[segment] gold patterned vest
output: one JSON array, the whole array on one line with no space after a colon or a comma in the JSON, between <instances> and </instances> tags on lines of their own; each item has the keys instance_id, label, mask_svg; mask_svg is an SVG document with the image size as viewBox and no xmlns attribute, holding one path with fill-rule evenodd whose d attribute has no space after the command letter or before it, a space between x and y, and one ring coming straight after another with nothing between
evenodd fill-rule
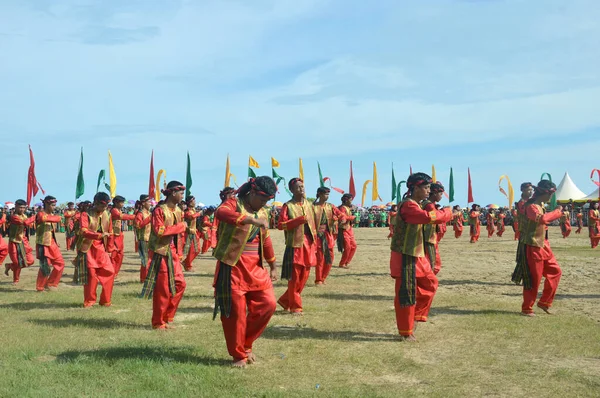
<instances>
[{"instance_id":1,"label":"gold patterned vest","mask_svg":"<svg viewBox=\"0 0 600 398\"><path fill-rule=\"evenodd\" d=\"M36 228L36 245L50 246L52 241L55 240L55 226L53 222L42 221L44 222L37 223ZM42 213L42 219L46 213Z\"/></svg>"},{"instance_id":2,"label":"gold patterned vest","mask_svg":"<svg viewBox=\"0 0 600 398\"><path fill-rule=\"evenodd\" d=\"M351 217L353 216L351 208L347 206L343 205L341 205L338 209L345 215L343 216ZM348 230L352 228L352 221L344 221L339 223L341 229L344 230Z\"/></svg>"},{"instance_id":3,"label":"gold patterned vest","mask_svg":"<svg viewBox=\"0 0 600 398\"><path fill-rule=\"evenodd\" d=\"M120 218L118 219L114 219L112 220L113 228L113 235L117 236L121 235L122 224L122 220ZM122 211L119 209L114 209L115 210L116 210L120 213L118 214L122 214Z\"/></svg>"},{"instance_id":4,"label":"gold patterned vest","mask_svg":"<svg viewBox=\"0 0 600 398\"><path fill-rule=\"evenodd\" d=\"M88 217L88 226L87 228L89 231L101 233L108 232L110 229L111 217L108 211L98 214L94 209L90 209L87 213L81 213L81 217ZM93 241L84 237L83 234L84 230L80 228L78 240L76 246L77 252L87 253L92 244Z\"/></svg>"},{"instance_id":5,"label":"gold patterned vest","mask_svg":"<svg viewBox=\"0 0 600 398\"><path fill-rule=\"evenodd\" d=\"M334 212L333 207L330 203L326 203L323 205L314 205L315 220L317 224L317 230L321 231L324 227L328 231L333 234L337 234L337 223L334 219Z\"/></svg>"},{"instance_id":6,"label":"gold patterned vest","mask_svg":"<svg viewBox=\"0 0 600 398\"><path fill-rule=\"evenodd\" d=\"M428 243L435 244L437 243L437 225L435 224L425 224L427 225L423 225L423 231L424 241ZM424 200L421 204L421 206L424 210L427 205L432 204L434 203L428 200ZM434 206L434 212L435 210L435 204Z\"/></svg>"},{"instance_id":7,"label":"gold patterned vest","mask_svg":"<svg viewBox=\"0 0 600 398\"><path fill-rule=\"evenodd\" d=\"M147 225L141 228L137 228L136 230L137 236L138 241L148 242L150 238L151 228L152 230L152 225L153 224L149 223ZM142 213L142 220L146 220L147 218L151 217L151 213L147 210L143 208L140 212Z\"/></svg>"},{"instance_id":8,"label":"gold patterned vest","mask_svg":"<svg viewBox=\"0 0 600 398\"><path fill-rule=\"evenodd\" d=\"M197 222L198 218L193 218L189 220L186 220L187 228L187 232L190 234L196 234L197 230L197 226L196 228ZM197 213L195 209L191 209L187 210L191 215L195 215Z\"/></svg>"},{"instance_id":9,"label":"gold patterned vest","mask_svg":"<svg viewBox=\"0 0 600 398\"><path fill-rule=\"evenodd\" d=\"M404 221L401 216L401 208L408 201L416 202L411 199L407 199L398 204L398 213L396 217L396 222L393 236L391 242L391 249L392 251L416 257L425 257L424 243L423 225L419 224L409 224Z\"/></svg>"},{"instance_id":10,"label":"gold patterned vest","mask_svg":"<svg viewBox=\"0 0 600 398\"><path fill-rule=\"evenodd\" d=\"M220 221L218 229L219 231L219 238L216 247L212 253L215 258L223 263L231 266L235 266L241 257L248 240L256 227L250 224L240 225L235 225ZM255 213L247 212L240 199L236 199L236 211L247 217L255 217L263 220L268 221L269 217L268 211L264 207ZM260 236L260 243L259 247L260 261L261 267L264 257L264 243L269 234L268 230L264 230L261 228L259 232Z\"/></svg>"},{"instance_id":11,"label":"gold patterned vest","mask_svg":"<svg viewBox=\"0 0 600 398\"><path fill-rule=\"evenodd\" d=\"M304 243L304 235L306 234L310 236L314 242L316 238L316 227L314 209L312 204L306 200L301 204L290 200L285 204L287 205L288 221L301 216L306 216L307 223L288 231L284 231L284 234L286 243L286 247L301 248Z\"/></svg>"},{"instance_id":12,"label":"gold patterned vest","mask_svg":"<svg viewBox=\"0 0 600 398\"><path fill-rule=\"evenodd\" d=\"M23 224L19 225L10 222L9 231L9 241L16 243L21 243L25 234L25 227ZM23 223L28 217L24 214L22 215L13 215L19 218Z\"/></svg>"},{"instance_id":13,"label":"gold patterned vest","mask_svg":"<svg viewBox=\"0 0 600 398\"><path fill-rule=\"evenodd\" d=\"M151 229L149 241L149 250L167 257L167 253L170 249L170 245L175 237L175 235L171 235L163 236L161 232L164 232L165 227L173 226L173 225L181 223L183 220L183 212L177 205L173 212L165 203L159 207L162 209L164 216L164 227L159 227L159 234L156 234L154 228Z\"/></svg>"},{"instance_id":14,"label":"gold patterned vest","mask_svg":"<svg viewBox=\"0 0 600 398\"><path fill-rule=\"evenodd\" d=\"M544 241L546 238L546 232L547 228L545 224L540 223L539 220L546 212L544 207L536 204L530 204L529 206L534 206L538 208L540 215L539 213L535 221L525 217L524 225L521 232L521 238L524 244L531 246L540 247L544 247ZM526 213L526 207L525 208L525 215Z\"/></svg>"}]
</instances>

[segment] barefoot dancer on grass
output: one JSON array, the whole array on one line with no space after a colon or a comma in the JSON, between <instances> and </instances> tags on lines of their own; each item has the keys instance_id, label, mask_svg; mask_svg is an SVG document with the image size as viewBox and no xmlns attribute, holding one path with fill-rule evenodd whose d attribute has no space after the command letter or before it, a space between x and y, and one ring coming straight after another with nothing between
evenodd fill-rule
<instances>
[{"instance_id":1,"label":"barefoot dancer on grass","mask_svg":"<svg viewBox=\"0 0 600 398\"><path fill-rule=\"evenodd\" d=\"M423 230L424 225L444 223L452 219L453 214L449 207L439 210L426 211L422 209L420 203L429 196L431 179L426 173L414 173L407 180L408 191L400 204L391 245L390 272L395 281L395 295L394 304L398 331L403 340L415 341L414 322L426 322L431 305L438 286L438 281L436 276L425 252Z\"/></svg>"},{"instance_id":2,"label":"barefoot dancer on grass","mask_svg":"<svg viewBox=\"0 0 600 398\"><path fill-rule=\"evenodd\" d=\"M233 367L243 367L256 361L253 351L253 343L263 332L276 308L276 304L272 281L277 280L277 271L274 252L268 229L268 212L265 208L266 203L273 198L277 190L275 183L270 177L264 176L251 179L239 188L238 198L233 197L225 200L216 211L215 218L219 220L220 238L214 252L217 263L214 282L215 292L215 318L219 310L228 352L233 358ZM269 266L269 271L264 267L265 261Z\"/></svg>"}]
</instances>

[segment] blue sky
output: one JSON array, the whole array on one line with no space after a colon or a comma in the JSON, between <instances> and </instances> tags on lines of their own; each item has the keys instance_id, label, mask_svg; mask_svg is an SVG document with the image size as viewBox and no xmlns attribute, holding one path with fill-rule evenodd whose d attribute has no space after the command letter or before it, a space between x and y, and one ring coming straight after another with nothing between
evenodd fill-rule
<instances>
[{"instance_id":1,"label":"blue sky","mask_svg":"<svg viewBox=\"0 0 600 398\"><path fill-rule=\"evenodd\" d=\"M450 166L454 168L457 203L466 204L467 167L471 168L476 203L508 203L498 190L499 175L508 174L516 188L521 181L537 181L542 172L550 172L557 181L567 171L586 195L596 188L588 178L592 168L599 168L600 128L600 2L593 0L431 0L427 1L291 0L214 1L138 0L7 0L0 2L0 123L2 186L0 202L25 197L29 143L34 150L38 180L47 191L63 201L73 200L80 148L84 146L85 198L92 198L99 169L108 168L107 151L111 149L118 180L117 192L131 200L147 190L150 153L155 149L155 169L165 168L169 179L185 180L186 151L190 150L194 182L192 192L205 204L215 204L223 184L226 155L231 154L232 172L242 179L246 175L248 154L262 165L257 174L270 174L270 156L281 162L280 174L288 178L298 174L298 157L303 157L308 194L318 187L317 161L336 186L348 189L349 161L353 160L357 189L372 176L372 161L378 161L380 194L386 202L390 199L392 161L399 181L406 178L409 169L429 172L435 163L438 179L447 184Z\"/></svg>"}]
</instances>

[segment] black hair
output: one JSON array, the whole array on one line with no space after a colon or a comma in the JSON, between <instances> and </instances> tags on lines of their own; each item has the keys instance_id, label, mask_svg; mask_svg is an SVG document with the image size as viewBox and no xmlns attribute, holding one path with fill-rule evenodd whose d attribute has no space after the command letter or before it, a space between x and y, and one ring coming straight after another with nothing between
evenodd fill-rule
<instances>
[{"instance_id":1,"label":"black hair","mask_svg":"<svg viewBox=\"0 0 600 398\"><path fill-rule=\"evenodd\" d=\"M277 187L274 181L271 177L267 176L260 176L255 178L251 178L238 189L238 196L243 197L249 194L252 189L256 189L257 193L261 194L265 196L274 197L277 191Z\"/></svg>"},{"instance_id":2,"label":"black hair","mask_svg":"<svg viewBox=\"0 0 600 398\"><path fill-rule=\"evenodd\" d=\"M319 187L317 190L317 196L321 194L331 193L330 192L330 188L326 187Z\"/></svg>"},{"instance_id":3,"label":"black hair","mask_svg":"<svg viewBox=\"0 0 600 398\"><path fill-rule=\"evenodd\" d=\"M418 172L410 175L407 179L406 185L408 189L404 196L405 198L411 196L415 187L425 184L431 184L432 179L427 173Z\"/></svg>"},{"instance_id":4,"label":"black hair","mask_svg":"<svg viewBox=\"0 0 600 398\"><path fill-rule=\"evenodd\" d=\"M289 190L292 190L294 187L295 183L299 182L303 182L303 180L295 177L289 180L288 185Z\"/></svg>"},{"instance_id":5,"label":"black hair","mask_svg":"<svg viewBox=\"0 0 600 398\"><path fill-rule=\"evenodd\" d=\"M113 198L113 203L120 202L125 202L125 198L123 196L119 195L118 195Z\"/></svg>"},{"instance_id":6,"label":"black hair","mask_svg":"<svg viewBox=\"0 0 600 398\"><path fill-rule=\"evenodd\" d=\"M533 186L534 185L530 182L525 182L521 184L520 189L522 191L523 191L528 188Z\"/></svg>"},{"instance_id":7,"label":"black hair","mask_svg":"<svg viewBox=\"0 0 600 398\"><path fill-rule=\"evenodd\" d=\"M21 206L25 205L25 206L27 205L26 201L22 199L18 199L15 203L15 206Z\"/></svg>"},{"instance_id":8,"label":"black hair","mask_svg":"<svg viewBox=\"0 0 600 398\"><path fill-rule=\"evenodd\" d=\"M344 193L346 194L343 194L341 199L342 199L343 202L346 199L351 199L351 201L354 197L353 195L349 193Z\"/></svg>"},{"instance_id":9,"label":"black hair","mask_svg":"<svg viewBox=\"0 0 600 398\"><path fill-rule=\"evenodd\" d=\"M229 187L226 187L222 190L220 191L219 196L222 202L223 201L224 201L229 194L235 191L235 189L231 187L227 186Z\"/></svg>"},{"instance_id":10,"label":"black hair","mask_svg":"<svg viewBox=\"0 0 600 398\"><path fill-rule=\"evenodd\" d=\"M56 201L56 198L54 196L48 195L41 201L44 203L49 202Z\"/></svg>"},{"instance_id":11,"label":"black hair","mask_svg":"<svg viewBox=\"0 0 600 398\"><path fill-rule=\"evenodd\" d=\"M143 202L149 199L150 197L149 195L145 194L141 194L138 201Z\"/></svg>"},{"instance_id":12,"label":"black hair","mask_svg":"<svg viewBox=\"0 0 600 398\"><path fill-rule=\"evenodd\" d=\"M444 187L441 182L435 182L430 185L430 193L434 194L437 193L443 192L445 191Z\"/></svg>"},{"instance_id":13,"label":"black hair","mask_svg":"<svg viewBox=\"0 0 600 398\"><path fill-rule=\"evenodd\" d=\"M534 193L532 197L527 203L530 204L534 202L540 195L556 192L556 184L555 184L549 180L545 179L538 182L537 186L532 187L534 188Z\"/></svg>"},{"instance_id":14,"label":"black hair","mask_svg":"<svg viewBox=\"0 0 600 398\"><path fill-rule=\"evenodd\" d=\"M74 202L68 202L67 205L68 207L70 205L74 205Z\"/></svg>"},{"instance_id":15,"label":"black hair","mask_svg":"<svg viewBox=\"0 0 600 398\"><path fill-rule=\"evenodd\" d=\"M94 198L94 202L105 202L107 205L110 201L110 197L107 193L103 192L99 192L95 194Z\"/></svg>"}]
</instances>

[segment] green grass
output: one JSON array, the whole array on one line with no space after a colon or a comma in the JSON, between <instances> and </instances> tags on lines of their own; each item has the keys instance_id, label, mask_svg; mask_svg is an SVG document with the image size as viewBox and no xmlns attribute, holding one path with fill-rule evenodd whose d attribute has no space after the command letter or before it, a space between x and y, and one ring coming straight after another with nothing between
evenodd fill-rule
<instances>
[{"instance_id":1,"label":"green grass","mask_svg":"<svg viewBox=\"0 0 600 398\"><path fill-rule=\"evenodd\" d=\"M591 250L586 235L562 240L556 227L551 230L551 241L564 273L555 303L556 316L520 317L521 289L509 283L515 244L508 235L470 245L466 236L457 241L449 233L442 242L443 269L439 276L440 283L429 321L417 329L418 343L410 344L397 341L393 305L393 281L389 276L389 248L384 229L357 229L359 249L351 270L334 269L325 287L314 287L312 274L304 294L305 316L299 319L278 312L254 347L260 362L243 370L231 369L219 321L212 321L212 287L214 260L207 256L195 261L197 272L186 275L188 287L176 318L177 329L163 332L150 329L151 301L135 298L142 287L137 282L137 260L127 240L125 265L114 290L113 307L82 309L82 288L68 284L74 268L68 267L59 292L35 293L34 283L37 268L24 269L19 287L13 287L5 277L0 285L0 332L3 337L0 347L0 397L75 397L286 396L440 396L598 396L600 389L600 284L597 274L600 252ZM277 254L283 252L281 233L274 233ZM277 296L286 289L281 281L276 286Z\"/></svg>"}]
</instances>

